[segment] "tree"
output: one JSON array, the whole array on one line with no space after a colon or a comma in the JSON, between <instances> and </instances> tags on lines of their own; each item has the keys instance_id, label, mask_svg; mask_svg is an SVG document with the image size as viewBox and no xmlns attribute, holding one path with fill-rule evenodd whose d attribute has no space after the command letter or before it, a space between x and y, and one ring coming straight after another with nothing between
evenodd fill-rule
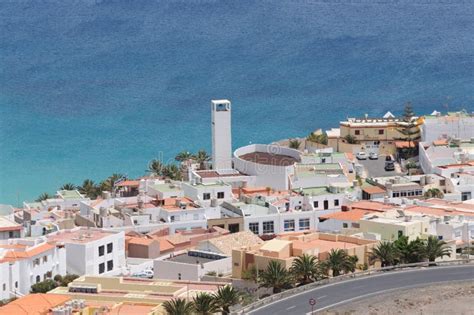
<instances>
[{"instance_id":1,"label":"tree","mask_svg":"<svg viewBox=\"0 0 474 315\"><path fill-rule=\"evenodd\" d=\"M355 266L354 259L349 256L344 250L340 249L332 249L329 254L327 259L323 263L324 267L328 270L332 270L332 276L334 277L339 276L342 272L346 272L350 271L355 270Z\"/></svg>"},{"instance_id":2,"label":"tree","mask_svg":"<svg viewBox=\"0 0 474 315\"><path fill-rule=\"evenodd\" d=\"M441 258L445 256L451 257L451 250L447 244L447 243L441 240L440 240L435 236L429 236L424 245L423 249L423 253L425 257L430 261L428 262L433 262L439 257Z\"/></svg>"},{"instance_id":3,"label":"tree","mask_svg":"<svg viewBox=\"0 0 474 315\"><path fill-rule=\"evenodd\" d=\"M39 202L40 202L44 200L52 198L52 195L51 195L47 193L43 193L34 201Z\"/></svg>"},{"instance_id":4,"label":"tree","mask_svg":"<svg viewBox=\"0 0 474 315\"><path fill-rule=\"evenodd\" d=\"M75 184L71 183L66 183L61 186L59 190L76 190L77 188Z\"/></svg>"},{"instance_id":5,"label":"tree","mask_svg":"<svg viewBox=\"0 0 474 315\"><path fill-rule=\"evenodd\" d=\"M149 172L153 175L158 176L162 176L163 174L163 170L164 166L162 162L157 159L153 159L155 160L152 160L148 167L148 172Z\"/></svg>"},{"instance_id":6,"label":"tree","mask_svg":"<svg viewBox=\"0 0 474 315\"><path fill-rule=\"evenodd\" d=\"M395 246L394 243L390 242L384 241L375 246L372 250L369 255L369 259L372 263L375 261L381 261L381 267L385 267L394 265L398 258L398 250Z\"/></svg>"},{"instance_id":7,"label":"tree","mask_svg":"<svg viewBox=\"0 0 474 315\"><path fill-rule=\"evenodd\" d=\"M162 304L167 314L172 315L191 315L193 310L193 304L189 302L184 299L178 298L167 301L166 301Z\"/></svg>"},{"instance_id":8,"label":"tree","mask_svg":"<svg viewBox=\"0 0 474 315\"><path fill-rule=\"evenodd\" d=\"M442 199L444 196L443 192L437 188L430 188L424 193L424 197L427 198L437 198Z\"/></svg>"},{"instance_id":9,"label":"tree","mask_svg":"<svg viewBox=\"0 0 474 315\"><path fill-rule=\"evenodd\" d=\"M164 167L162 173L163 176L169 178L173 180L181 180L182 178L181 172L179 168L174 164L169 164Z\"/></svg>"},{"instance_id":10,"label":"tree","mask_svg":"<svg viewBox=\"0 0 474 315\"><path fill-rule=\"evenodd\" d=\"M73 274L68 274L64 276L58 275L57 275L53 278L55 282L56 282L58 286L62 286L65 287L71 282L78 278L80 276Z\"/></svg>"},{"instance_id":11,"label":"tree","mask_svg":"<svg viewBox=\"0 0 474 315\"><path fill-rule=\"evenodd\" d=\"M258 280L257 273L258 275L256 267L253 264L251 267L246 270L245 269L242 273L242 279L246 280L250 280L255 282Z\"/></svg>"},{"instance_id":12,"label":"tree","mask_svg":"<svg viewBox=\"0 0 474 315\"><path fill-rule=\"evenodd\" d=\"M301 141L297 139L290 139L289 142L289 148L295 149L298 150L301 145Z\"/></svg>"},{"instance_id":13,"label":"tree","mask_svg":"<svg viewBox=\"0 0 474 315\"><path fill-rule=\"evenodd\" d=\"M312 142L320 144L327 145L328 143L328 138L326 133L311 133L307 136L306 140Z\"/></svg>"},{"instance_id":14,"label":"tree","mask_svg":"<svg viewBox=\"0 0 474 315\"><path fill-rule=\"evenodd\" d=\"M418 238L410 242L407 236L401 236L394 242L394 246L397 248L398 254L398 259L400 263L404 264L408 264L413 263L422 262L424 258L424 245L423 241Z\"/></svg>"},{"instance_id":15,"label":"tree","mask_svg":"<svg viewBox=\"0 0 474 315\"><path fill-rule=\"evenodd\" d=\"M317 260L315 256L304 254L296 258L293 262L290 271L295 277L299 283L303 284L307 284L319 279L322 278L321 269Z\"/></svg>"},{"instance_id":16,"label":"tree","mask_svg":"<svg viewBox=\"0 0 474 315\"><path fill-rule=\"evenodd\" d=\"M349 134L345 136L344 139L348 144L357 144L358 142L358 140L352 135Z\"/></svg>"},{"instance_id":17,"label":"tree","mask_svg":"<svg viewBox=\"0 0 474 315\"><path fill-rule=\"evenodd\" d=\"M98 188L94 181L90 180L91 179L85 179L80 187L78 187L80 193L92 199L95 199L99 194L100 193Z\"/></svg>"},{"instance_id":18,"label":"tree","mask_svg":"<svg viewBox=\"0 0 474 315\"><path fill-rule=\"evenodd\" d=\"M54 280L50 279L46 279L46 280L39 282L31 286L31 293L46 293L56 288L57 287L57 283Z\"/></svg>"},{"instance_id":19,"label":"tree","mask_svg":"<svg viewBox=\"0 0 474 315\"><path fill-rule=\"evenodd\" d=\"M348 261L344 266L344 272L346 273L353 272L351 273L355 272L357 265L358 260L358 256L354 255L349 255L347 259L348 259Z\"/></svg>"},{"instance_id":20,"label":"tree","mask_svg":"<svg viewBox=\"0 0 474 315\"><path fill-rule=\"evenodd\" d=\"M216 302L215 298L211 295L207 293L198 293L193 299L194 314L205 315L210 315L215 313L219 311L219 307Z\"/></svg>"},{"instance_id":21,"label":"tree","mask_svg":"<svg viewBox=\"0 0 474 315\"><path fill-rule=\"evenodd\" d=\"M124 177L124 175L119 173L114 173L106 179L101 182L100 185L100 191L107 191L112 192L114 188L115 182Z\"/></svg>"},{"instance_id":22,"label":"tree","mask_svg":"<svg viewBox=\"0 0 474 315\"><path fill-rule=\"evenodd\" d=\"M280 293L283 289L288 288L291 284L291 279L290 274L281 264L281 263L275 260L271 260L267 266L267 268L260 273L258 281L259 281L261 287L273 288L273 293Z\"/></svg>"},{"instance_id":23,"label":"tree","mask_svg":"<svg viewBox=\"0 0 474 315\"><path fill-rule=\"evenodd\" d=\"M412 143L420 139L419 129L416 121L414 121L414 113L413 108L410 102L405 104L404 111L402 118L402 120L399 124L399 128L396 130L403 136L399 139L409 142L408 143L407 155L411 156L416 150L416 148L412 147Z\"/></svg>"},{"instance_id":24,"label":"tree","mask_svg":"<svg viewBox=\"0 0 474 315\"><path fill-rule=\"evenodd\" d=\"M230 308L231 306L239 303L241 299L241 296L239 292L233 287L229 285L226 285L226 286L219 288L217 292L214 294L214 298L219 309L223 314L229 314L230 312Z\"/></svg>"},{"instance_id":25,"label":"tree","mask_svg":"<svg viewBox=\"0 0 474 315\"><path fill-rule=\"evenodd\" d=\"M194 159L200 164L199 168L201 169L205 169L205 163L210 160L210 157L205 150L200 150L194 155Z\"/></svg>"},{"instance_id":26,"label":"tree","mask_svg":"<svg viewBox=\"0 0 474 315\"><path fill-rule=\"evenodd\" d=\"M190 152L186 151L182 151L175 156L175 160L181 162L188 160L192 158L193 158L193 156Z\"/></svg>"}]
</instances>

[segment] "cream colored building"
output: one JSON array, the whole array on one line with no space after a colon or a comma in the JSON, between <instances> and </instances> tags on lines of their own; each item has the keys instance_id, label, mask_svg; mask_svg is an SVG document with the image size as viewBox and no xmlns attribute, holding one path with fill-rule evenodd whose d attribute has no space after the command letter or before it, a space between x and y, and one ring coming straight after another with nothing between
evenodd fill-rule
<instances>
[{"instance_id":1,"label":"cream colored building","mask_svg":"<svg viewBox=\"0 0 474 315\"><path fill-rule=\"evenodd\" d=\"M358 237L335 234L310 232L310 233L295 232L283 235L262 244L238 248L234 248L232 252L232 276L235 278L241 278L243 273L253 267L253 266L259 270L264 270L271 260L275 260L279 262L286 268L290 268L294 259L304 254L309 254L315 256L320 260L326 260L331 249L343 249L350 255L356 255L360 264L368 263L368 254L377 241L364 239Z\"/></svg>"}]
</instances>

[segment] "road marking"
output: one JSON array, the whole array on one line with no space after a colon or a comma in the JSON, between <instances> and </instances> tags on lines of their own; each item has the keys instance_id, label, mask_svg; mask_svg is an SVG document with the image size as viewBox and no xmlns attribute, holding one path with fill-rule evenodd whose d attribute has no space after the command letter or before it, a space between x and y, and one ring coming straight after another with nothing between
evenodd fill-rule
<instances>
[{"instance_id":1,"label":"road marking","mask_svg":"<svg viewBox=\"0 0 474 315\"><path fill-rule=\"evenodd\" d=\"M323 296L319 296L315 299L317 300L322 299L325 297L327 297L327 295L321 295Z\"/></svg>"},{"instance_id":2,"label":"road marking","mask_svg":"<svg viewBox=\"0 0 474 315\"><path fill-rule=\"evenodd\" d=\"M290 310L294 308L296 308L295 304L294 306L289 307L285 310Z\"/></svg>"},{"instance_id":3,"label":"road marking","mask_svg":"<svg viewBox=\"0 0 474 315\"><path fill-rule=\"evenodd\" d=\"M422 268L417 268L406 270L407 269L397 271L385 272L377 273L370 275L359 277L352 279L331 283L315 287L278 300L265 304L250 311L249 314L250 314L260 309L268 306L285 300L294 298L294 297L321 289L336 285L360 280L373 278L378 277L388 276L400 273L407 273L428 270L439 270L453 268L472 268L472 264L468 264L466 265L458 265L440 266L432 269Z\"/></svg>"},{"instance_id":4,"label":"road marking","mask_svg":"<svg viewBox=\"0 0 474 315\"><path fill-rule=\"evenodd\" d=\"M346 304L350 302L362 299L387 293L396 291L402 289L410 289L419 287L423 287L427 285L430 286L440 284L444 282L451 282L451 280L448 280L444 281L435 282L427 284L426 283L407 286L390 289L374 292L362 295L348 299L320 308L316 309L317 313L318 312L331 308ZM463 280L461 281L457 280L460 282L469 281L473 281L470 279L468 280ZM310 312L305 314L307 315L311 315L312 313Z\"/></svg>"}]
</instances>

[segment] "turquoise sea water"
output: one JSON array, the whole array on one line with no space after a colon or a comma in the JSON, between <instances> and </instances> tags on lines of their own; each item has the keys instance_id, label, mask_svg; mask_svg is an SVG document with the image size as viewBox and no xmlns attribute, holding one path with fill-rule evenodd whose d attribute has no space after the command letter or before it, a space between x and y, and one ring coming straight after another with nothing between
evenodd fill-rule
<instances>
[{"instance_id":1,"label":"turquoise sea water","mask_svg":"<svg viewBox=\"0 0 474 315\"><path fill-rule=\"evenodd\" d=\"M293 136L302 136L317 128L336 127L340 119L367 113L378 116L389 110L399 113L404 102L412 101L418 114L449 108L474 110L474 5L472 1L433 1L429 0L391 1L314 1L310 0L276 1L221 1L217 0L161 1L4 1L0 2L0 202L17 204L17 200L31 200L44 191L52 193L64 182L80 183L85 177L99 180L114 172L121 172L133 176L142 175L149 160L161 154L166 160L182 150L210 149L210 98L230 98L233 103L233 147L253 142L267 142Z\"/></svg>"}]
</instances>

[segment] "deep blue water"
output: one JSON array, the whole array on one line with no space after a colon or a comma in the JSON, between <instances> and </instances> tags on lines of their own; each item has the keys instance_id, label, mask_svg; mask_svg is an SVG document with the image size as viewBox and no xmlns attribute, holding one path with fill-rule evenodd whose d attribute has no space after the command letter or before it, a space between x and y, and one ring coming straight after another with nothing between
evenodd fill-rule
<instances>
[{"instance_id":1,"label":"deep blue water","mask_svg":"<svg viewBox=\"0 0 474 315\"><path fill-rule=\"evenodd\" d=\"M385 1L314 1L310 0L248 1L191 0L173 1L4 1L0 2L0 204L33 199L43 191L53 193L64 182L80 183L85 177L99 180L116 171L135 176L143 174L149 160L163 152L165 159L182 150L210 149L210 99L229 98L233 103L233 147L253 142L267 142L293 136L302 136L317 128L336 127L339 120L356 115L380 115L389 110L399 113L405 101L411 101L419 114L448 108L474 110L474 5L472 1L435 0Z\"/></svg>"}]
</instances>

